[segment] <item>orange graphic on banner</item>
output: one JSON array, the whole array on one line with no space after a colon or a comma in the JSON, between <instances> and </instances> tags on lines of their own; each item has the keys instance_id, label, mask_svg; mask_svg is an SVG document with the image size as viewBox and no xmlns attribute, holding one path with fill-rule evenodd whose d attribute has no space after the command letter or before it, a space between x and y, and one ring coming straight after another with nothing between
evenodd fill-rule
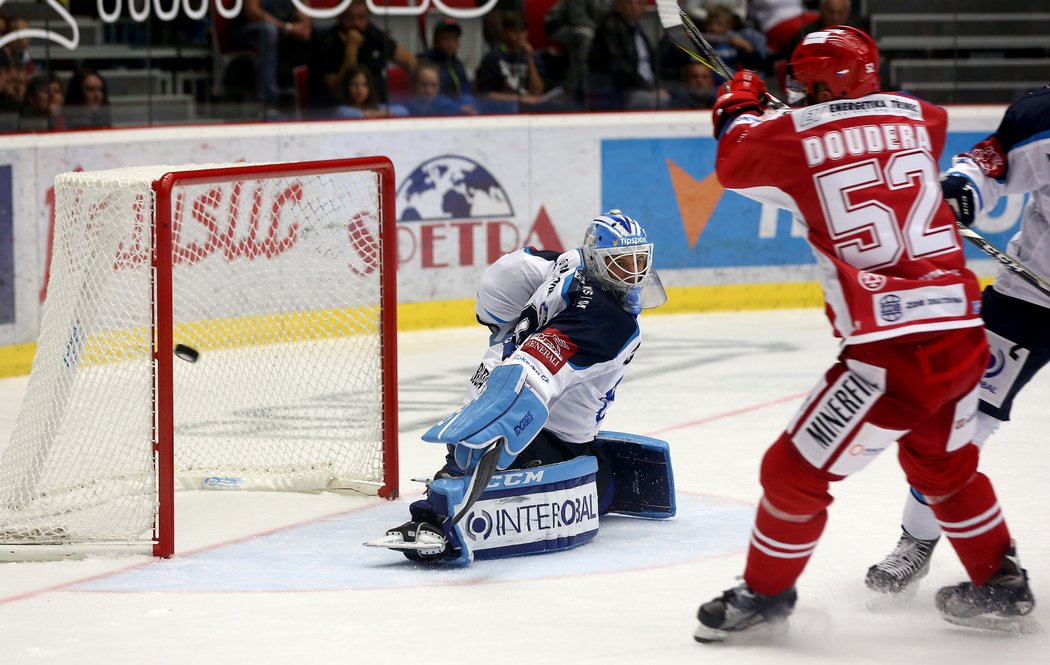
<instances>
[{"instance_id":1,"label":"orange graphic on banner","mask_svg":"<svg viewBox=\"0 0 1050 665\"><path fill-rule=\"evenodd\" d=\"M694 248L722 195L724 188L720 185L714 171L702 180L697 180L668 158L667 164L687 239L690 249Z\"/></svg>"}]
</instances>

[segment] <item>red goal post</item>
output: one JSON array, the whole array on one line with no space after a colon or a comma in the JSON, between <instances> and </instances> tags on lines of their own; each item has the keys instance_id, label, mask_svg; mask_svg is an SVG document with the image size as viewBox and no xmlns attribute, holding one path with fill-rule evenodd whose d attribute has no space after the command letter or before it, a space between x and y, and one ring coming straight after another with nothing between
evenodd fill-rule
<instances>
[{"instance_id":1,"label":"red goal post","mask_svg":"<svg viewBox=\"0 0 1050 665\"><path fill-rule=\"evenodd\" d=\"M371 157L294 163L156 166L63 174L56 178L56 227L48 297L26 397L8 445L0 450L0 554L5 558L51 558L82 550L148 543L156 557L174 553L174 489L334 490L397 497L396 246L394 171L388 158ZM180 343L198 352L186 361L172 353Z\"/></svg>"}]
</instances>

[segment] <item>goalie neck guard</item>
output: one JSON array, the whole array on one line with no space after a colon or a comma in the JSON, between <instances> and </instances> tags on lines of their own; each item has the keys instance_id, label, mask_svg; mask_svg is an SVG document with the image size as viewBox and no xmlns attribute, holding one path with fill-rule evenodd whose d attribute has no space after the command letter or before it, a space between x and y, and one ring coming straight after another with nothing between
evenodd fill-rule
<instances>
[{"instance_id":1,"label":"goalie neck guard","mask_svg":"<svg viewBox=\"0 0 1050 665\"><path fill-rule=\"evenodd\" d=\"M817 94L816 86L821 83L828 88L834 98L856 98L880 90L878 49L872 38L864 32L851 26L837 25L809 34L793 52L788 67L788 86L794 100L808 95L812 101Z\"/></svg>"},{"instance_id":2,"label":"goalie neck guard","mask_svg":"<svg viewBox=\"0 0 1050 665\"><path fill-rule=\"evenodd\" d=\"M666 296L646 299L654 302L643 304L642 293L646 286L653 286L663 293L662 287L652 268L653 247L643 227L635 220L615 209L593 219L587 230L581 250L587 271L607 290L618 296L622 305L628 312L637 315L643 307L654 307L666 300Z\"/></svg>"}]
</instances>

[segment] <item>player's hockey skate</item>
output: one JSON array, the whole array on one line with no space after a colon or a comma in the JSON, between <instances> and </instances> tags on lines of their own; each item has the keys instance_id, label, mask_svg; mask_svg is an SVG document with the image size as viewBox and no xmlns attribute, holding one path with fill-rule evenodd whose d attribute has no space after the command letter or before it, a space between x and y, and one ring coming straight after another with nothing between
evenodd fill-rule
<instances>
[{"instance_id":1,"label":"player's hockey skate","mask_svg":"<svg viewBox=\"0 0 1050 665\"><path fill-rule=\"evenodd\" d=\"M935 603L943 618L952 623L971 627L1012 631L1023 631L1027 623L1025 617L1034 609L1035 601L1028 582L1027 571L1020 566L1015 550L1012 546L1004 557L1000 568L984 585L977 587L969 581L940 589L935 596Z\"/></svg>"},{"instance_id":2,"label":"player's hockey skate","mask_svg":"<svg viewBox=\"0 0 1050 665\"><path fill-rule=\"evenodd\" d=\"M363 544L370 547L383 547L402 552L409 559L415 561L437 560L443 558L450 549L447 541L440 527L426 522L414 522L410 521L387 531L383 537Z\"/></svg>"},{"instance_id":3,"label":"player's hockey skate","mask_svg":"<svg viewBox=\"0 0 1050 665\"><path fill-rule=\"evenodd\" d=\"M745 631L749 632L781 625L792 612L797 599L797 593L793 587L777 595L764 595L756 593L749 589L745 583L724 592L721 596L701 605L698 612L699 625L694 634L696 642L707 643L726 641Z\"/></svg>"},{"instance_id":4,"label":"player's hockey skate","mask_svg":"<svg viewBox=\"0 0 1050 665\"><path fill-rule=\"evenodd\" d=\"M932 553L939 539L925 540L916 538L903 529L902 534L894 550L881 561L868 569L865 582L870 589L881 593L894 594L900 593L928 574ZM911 587L913 591L918 587Z\"/></svg>"}]
</instances>

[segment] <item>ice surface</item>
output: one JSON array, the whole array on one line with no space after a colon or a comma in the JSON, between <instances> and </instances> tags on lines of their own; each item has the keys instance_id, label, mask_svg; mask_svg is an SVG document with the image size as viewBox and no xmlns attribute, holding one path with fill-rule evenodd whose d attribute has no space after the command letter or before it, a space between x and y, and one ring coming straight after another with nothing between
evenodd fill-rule
<instances>
[{"instance_id":1,"label":"ice surface","mask_svg":"<svg viewBox=\"0 0 1050 665\"><path fill-rule=\"evenodd\" d=\"M758 461L836 354L836 345L820 309L794 311L643 317L643 343L605 423L607 429L659 436L670 442L679 497L679 517L665 523L609 518L594 541L571 552L483 562L458 570L413 567L396 553L360 546L405 519L407 505L422 489L409 478L430 475L440 463L442 449L418 439L424 429L457 406L488 336L482 327L400 335L401 499L395 503L325 494L186 492L177 496L177 556L164 562L145 556L92 556L81 561L0 564L0 663L246 663L268 665L329 662L526 663L711 663L730 665L837 663L1023 665L1050 662L1050 639L1039 627L1045 606L1036 606L1034 633L1006 635L957 628L939 619L933 606L933 591L964 576L951 547L937 549L932 570L911 600L878 604L862 582L865 570L895 545L905 486L892 449L859 474L837 485L827 530L799 585L799 603L786 635L754 644L702 646L691 641L697 605L737 583L758 490ZM988 444L981 467L993 478L1038 601L1050 602L1050 535L1045 528L1044 480L1050 476L1048 374L1027 387L1014 407L1014 421L1003 426ZM6 441L26 379L0 379L0 442Z\"/></svg>"}]
</instances>

